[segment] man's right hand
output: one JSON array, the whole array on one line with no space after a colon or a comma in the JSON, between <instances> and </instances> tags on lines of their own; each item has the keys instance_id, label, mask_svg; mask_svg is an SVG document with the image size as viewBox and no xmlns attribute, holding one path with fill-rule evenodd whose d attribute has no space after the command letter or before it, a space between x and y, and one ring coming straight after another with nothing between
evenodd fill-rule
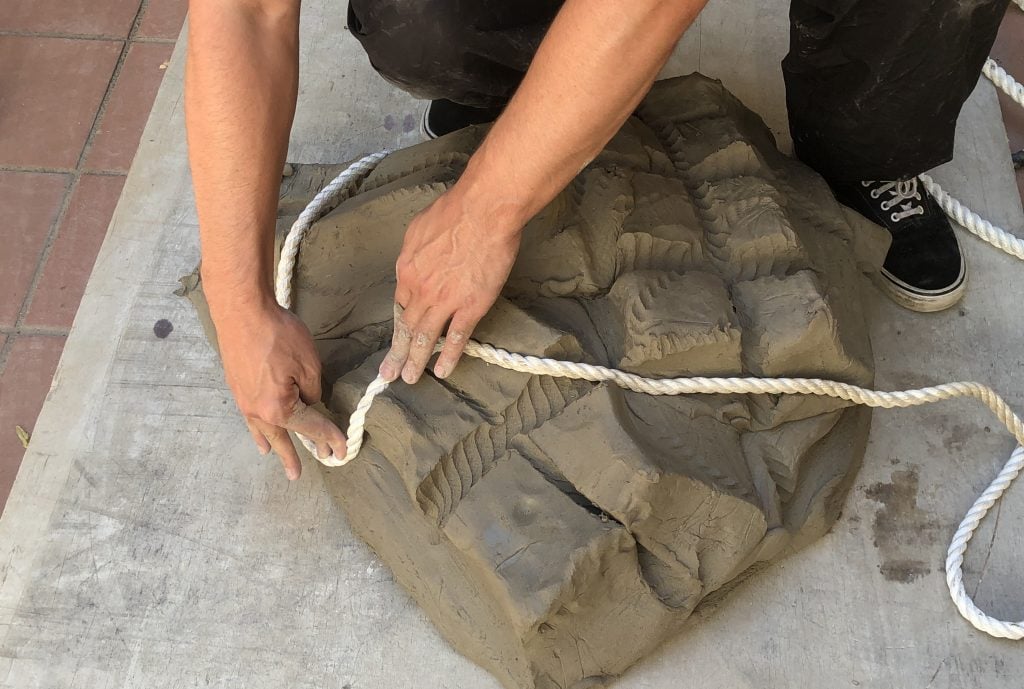
<instances>
[{"instance_id":1,"label":"man's right hand","mask_svg":"<svg viewBox=\"0 0 1024 689\"><path fill-rule=\"evenodd\" d=\"M279 456L289 479L296 480L301 472L300 460L288 433L289 429L315 441L319 457L328 457L332 452L342 457L346 450L346 437L330 420L309 406L318 403L321 397L321 365L310 332L298 318L285 309L272 305L253 313L224 316L215 319L220 349L227 381L261 454L266 454L272 450Z\"/></svg>"}]
</instances>

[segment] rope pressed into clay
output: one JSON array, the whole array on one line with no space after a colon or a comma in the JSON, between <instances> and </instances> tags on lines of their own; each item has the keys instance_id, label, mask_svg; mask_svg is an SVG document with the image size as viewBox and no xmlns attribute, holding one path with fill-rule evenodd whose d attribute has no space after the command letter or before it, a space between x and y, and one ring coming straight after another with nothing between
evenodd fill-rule
<instances>
[{"instance_id":1,"label":"rope pressed into clay","mask_svg":"<svg viewBox=\"0 0 1024 689\"><path fill-rule=\"evenodd\" d=\"M957 382L914 390L882 392L830 380L800 378L694 377L654 379L603 366L526 356L472 340L466 343L465 354L506 369L531 374L611 383L636 392L655 395L709 394L794 394L827 396L877 408L910 407L963 397L972 397L985 403L1019 443L1002 469L970 509L956 531L947 552L945 567L947 585L958 612L977 629L993 636L1017 640L1024 638L1024 622L1007 622L991 617L979 609L968 595L963 582L962 567L967 546L980 523L1024 467L1024 422L990 387L974 382ZM294 272L300 244L313 223L332 207L346 199L390 152L386 150L368 155L352 164L319 192L293 223L282 247L275 284L275 297L282 308L291 309ZM1024 240L982 218L944 191L929 175L921 175L923 184L952 219L985 242L1024 261ZM347 431L348 443L345 456L320 457L313 441L297 433L305 448L325 466L340 467L357 457L364 443L366 416L375 398L390 386L379 374L369 385L351 415ZM1024 107L1024 88L990 58L983 73L1015 101ZM1013 1L1024 9L1024 0ZM434 348L440 352L443 339Z\"/></svg>"}]
</instances>

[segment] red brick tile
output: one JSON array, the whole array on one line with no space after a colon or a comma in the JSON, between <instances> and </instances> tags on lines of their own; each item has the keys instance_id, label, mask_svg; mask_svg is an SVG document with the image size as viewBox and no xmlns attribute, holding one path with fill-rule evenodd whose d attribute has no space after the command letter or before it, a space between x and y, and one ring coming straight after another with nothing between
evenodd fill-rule
<instances>
[{"instance_id":1,"label":"red brick tile","mask_svg":"<svg viewBox=\"0 0 1024 689\"><path fill-rule=\"evenodd\" d=\"M132 44L107 104L106 110L98 125L92 148L87 156L85 167L90 170L105 170L126 172L130 166L135 154L155 97L165 71L161 68L170 58L174 46L167 44Z\"/></svg>"},{"instance_id":2,"label":"red brick tile","mask_svg":"<svg viewBox=\"0 0 1024 689\"><path fill-rule=\"evenodd\" d=\"M0 90L3 106L0 110L0 166L72 167L76 165L113 71L122 46L120 42L8 36L0 36Z\"/></svg>"},{"instance_id":3,"label":"red brick tile","mask_svg":"<svg viewBox=\"0 0 1024 689\"><path fill-rule=\"evenodd\" d=\"M188 0L150 0L148 6L143 15L137 35L141 37L176 39L179 35L188 9Z\"/></svg>"},{"instance_id":4,"label":"red brick tile","mask_svg":"<svg viewBox=\"0 0 1024 689\"><path fill-rule=\"evenodd\" d=\"M5 503L24 454L24 449L15 432L15 426L19 425L31 432L44 401L65 342L66 337L38 336L23 336L15 336L14 343L0 379L0 508Z\"/></svg>"},{"instance_id":5,"label":"red brick tile","mask_svg":"<svg viewBox=\"0 0 1024 689\"><path fill-rule=\"evenodd\" d=\"M70 327L77 309L125 180L123 176L84 175L80 180L72 196L70 204L45 265L25 321L27 325L60 328Z\"/></svg>"},{"instance_id":6,"label":"red brick tile","mask_svg":"<svg viewBox=\"0 0 1024 689\"><path fill-rule=\"evenodd\" d=\"M0 316L0 326L9 327L14 325L35 271L47 237L63 200L69 176L60 174L0 172L0 206L3 216L0 226Z\"/></svg>"},{"instance_id":7,"label":"red brick tile","mask_svg":"<svg viewBox=\"0 0 1024 689\"><path fill-rule=\"evenodd\" d=\"M142 0L5 0L0 19L0 30L10 30L34 32L127 37Z\"/></svg>"}]
</instances>

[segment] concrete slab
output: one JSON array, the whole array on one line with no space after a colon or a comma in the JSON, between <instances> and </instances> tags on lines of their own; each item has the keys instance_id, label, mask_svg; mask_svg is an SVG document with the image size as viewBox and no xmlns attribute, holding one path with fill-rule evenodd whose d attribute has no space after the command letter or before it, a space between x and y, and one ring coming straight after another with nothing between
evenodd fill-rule
<instances>
[{"instance_id":1,"label":"concrete slab","mask_svg":"<svg viewBox=\"0 0 1024 689\"><path fill-rule=\"evenodd\" d=\"M181 92L183 51L178 46L0 527L0 687L15 689L262 687L362 689L496 687L489 676L451 651L365 546L354 539L313 469L289 486L275 464L256 455L188 305L170 293L199 257L184 143ZM749 581L711 615L630 673L620 685L642 689L768 687L1006 687L1024 671L1020 648L976 633L958 617L945 592L941 566L948 539L964 511L1009 454L1013 443L986 411L970 401L912 410L877 412L865 467L836 530L813 547ZM1018 409L1024 409L1021 265L970 239L965 242L973 277L963 308L932 317L909 314L879 298L874 341L882 389L956 379L990 381ZM343 16L335 3L310 0L304 8L303 77L291 157L302 162L337 162L384 146L408 145L417 135L403 126L418 104L375 77L355 43L342 33ZM783 135L785 123L778 61L785 50L785 4L724 1L712 4L677 52L669 71L700 70L720 78ZM954 163L934 175L954 193L1004 227L1024 229L993 90L982 83L965 110ZM1014 489L977 537L967 565L968 588L994 615L1024 618L1024 604L1014 572L1024 569L1024 491ZM159 318L173 322L174 331L163 340L152 331Z\"/></svg>"}]
</instances>

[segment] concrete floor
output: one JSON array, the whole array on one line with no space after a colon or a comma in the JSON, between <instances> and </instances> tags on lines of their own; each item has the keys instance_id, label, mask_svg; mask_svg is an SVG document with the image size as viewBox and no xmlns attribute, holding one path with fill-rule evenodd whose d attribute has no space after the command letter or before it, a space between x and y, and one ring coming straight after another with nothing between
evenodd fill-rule
<instances>
[{"instance_id":1,"label":"concrete floor","mask_svg":"<svg viewBox=\"0 0 1024 689\"><path fill-rule=\"evenodd\" d=\"M198 258L195 218L187 169L181 96L183 42L175 53L70 336L0 528L0 688L63 689L227 687L308 689L495 688L492 678L450 650L367 548L354 539L314 470L289 486L275 462L257 456L189 306L171 292ZM947 541L965 510L1007 457L1014 443L985 409L970 401L877 414L865 465L836 530L818 544L747 582L717 611L630 672L618 686L640 689L798 687L1000 688L1017 684L1024 670L1021 647L978 634L958 617L945 591L942 567ZM933 316L913 315L878 298L873 334L881 389L895 389L954 379L989 381L1019 410L1024 408L1024 346L1019 298L1023 266L967 238L972 287L961 308ZM419 105L375 77L353 41L343 34L343 15L332 2L310 0L304 6L303 79L290 159L302 162L338 162L381 147L413 144ZM669 70L716 75L782 134L785 120L778 60L785 50L785 4L714 2L683 42ZM1024 232L1024 222L993 89L983 82L962 117L956 161L934 175L949 190L1002 226ZM1015 488L977 536L966 567L968 589L987 611L1015 620L1024 617L1018 574L1024 567L1024 492ZM154 324L164 318L175 327L166 339L155 336ZM908 576L907 563L914 563L928 573Z\"/></svg>"}]
</instances>

